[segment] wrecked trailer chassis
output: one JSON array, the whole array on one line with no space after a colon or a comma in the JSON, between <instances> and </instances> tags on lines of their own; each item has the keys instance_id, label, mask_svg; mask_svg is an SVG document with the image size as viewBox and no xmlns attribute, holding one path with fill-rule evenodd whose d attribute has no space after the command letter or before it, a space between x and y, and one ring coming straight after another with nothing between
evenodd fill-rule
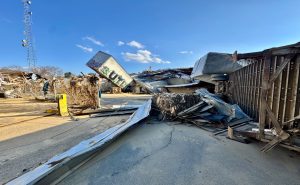
<instances>
[{"instance_id":1,"label":"wrecked trailer chassis","mask_svg":"<svg viewBox=\"0 0 300 185\"><path fill-rule=\"evenodd\" d=\"M266 151L271 149L279 143L283 146L293 150L300 151L300 147L296 145L297 136L299 136L299 120L296 119L300 114L300 78L299 74L300 66L300 43L296 43L296 44L275 48L268 49L260 52L241 54L237 54L236 59L247 61L249 65L241 69L230 74L225 93L233 103L240 105L244 112L259 122L259 129L254 138L269 143L261 150ZM276 132L276 136L272 138L266 136L264 132L264 128L274 128Z\"/></svg>"}]
</instances>

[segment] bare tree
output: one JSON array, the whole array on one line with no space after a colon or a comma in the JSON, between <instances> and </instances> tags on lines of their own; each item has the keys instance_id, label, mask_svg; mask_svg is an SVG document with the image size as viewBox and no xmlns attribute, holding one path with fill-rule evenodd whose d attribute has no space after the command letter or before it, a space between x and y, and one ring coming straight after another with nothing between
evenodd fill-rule
<instances>
[{"instance_id":1,"label":"bare tree","mask_svg":"<svg viewBox=\"0 0 300 185\"><path fill-rule=\"evenodd\" d=\"M45 78L50 79L57 76L62 76L63 74L63 70L61 68L53 66L41 66L37 67L33 69L32 68L32 72L40 75Z\"/></svg>"},{"instance_id":2,"label":"bare tree","mask_svg":"<svg viewBox=\"0 0 300 185\"><path fill-rule=\"evenodd\" d=\"M57 76L63 76L63 70L61 68L53 66L38 66L31 70L32 73L38 74L45 78L50 79ZM25 71L29 70L25 68L20 66L15 66L2 67L1 69L6 69L18 71Z\"/></svg>"},{"instance_id":3,"label":"bare tree","mask_svg":"<svg viewBox=\"0 0 300 185\"><path fill-rule=\"evenodd\" d=\"M25 71L27 70L23 67L15 65L10 65L12 66L2 67L0 69L7 70L21 71Z\"/></svg>"}]
</instances>

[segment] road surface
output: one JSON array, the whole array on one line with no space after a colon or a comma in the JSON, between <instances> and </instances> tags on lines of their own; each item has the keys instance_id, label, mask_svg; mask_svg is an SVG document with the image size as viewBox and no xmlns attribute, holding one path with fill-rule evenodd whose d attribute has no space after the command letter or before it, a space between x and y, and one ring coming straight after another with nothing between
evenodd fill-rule
<instances>
[{"instance_id":1,"label":"road surface","mask_svg":"<svg viewBox=\"0 0 300 185\"><path fill-rule=\"evenodd\" d=\"M69 149L83 140L88 139L128 119L130 115L95 118L90 118L87 116L79 117L79 121L73 121L68 117L61 117L57 116L43 117L45 109L57 107L56 103L49 103L37 102L33 100L17 99L0 99L0 127L0 149L1 153L0 158L0 185L14 178L19 176L45 162L52 157ZM122 94L118 95L105 95L102 99L102 105L108 107L112 107L112 105L131 104L142 104L149 96L130 95L126 94Z\"/></svg>"},{"instance_id":2,"label":"road surface","mask_svg":"<svg viewBox=\"0 0 300 185\"><path fill-rule=\"evenodd\" d=\"M258 143L244 144L235 141L229 140L222 136L216 137L211 136L211 134L196 127L178 124L176 125L165 122L151 121L145 121L149 124L143 124L138 127L131 130L122 136L97 156L73 172L60 182L60 185L89 184L93 184L114 185L112 184L133 185L147 184L156 185L171 185L175 184L182 185L188 184L219 185L233 185L237 184L250 185L254 184L293 185L299 184L300 180L300 157L298 153L291 152L286 149L278 147L268 153L263 153L259 151L262 145Z\"/></svg>"}]
</instances>

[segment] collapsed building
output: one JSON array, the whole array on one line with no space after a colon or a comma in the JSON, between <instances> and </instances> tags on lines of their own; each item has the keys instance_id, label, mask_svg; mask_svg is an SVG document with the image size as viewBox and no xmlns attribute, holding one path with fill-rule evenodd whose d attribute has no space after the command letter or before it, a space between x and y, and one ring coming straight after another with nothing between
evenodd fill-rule
<instances>
[{"instance_id":1,"label":"collapsed building","mask_svg":"<svg viewBox=\"0 0 300 185\"><path fill-rule=\"evenodd\" d=\"M299 141L300 131L299 123L300 115L300 82L299 84L300 77L299 72L300 68L299 55L300 42L292 45L269 49L259 52L239 54L235 53L233 55L227 54L210 53L200 59L194 66L191 78L210 83L215 85L215 93L226 99L229 103L239 105L232 110L240 109L252 118L255 124L243 129L236 129L235 133L243 136L255 138L268 143L262 150L268 151L279 144L285 147L293 150L300 151L300 145ZM216 101L210 96L211 104ZM222 106L222 110L226 110L226 106ZM180 111L177 116L181 113Z\"/></svg>"},{"instance_id":2,"label":"collapsed building","mask_svg":"<svg viewBox=\"0 0 300 185\"><path fill-rule=\"evenodd\" d=\"M123 89L130 87L135 92L145 91L152 94L163 93L170 93L165 95L155 95L155 101L162 112L174 114L176 107L185 102L186 94L197 94L197 90L204 87L209 92L202 93L202 98L208 96L211 98L206 103L212 105L220 99L207 93L211 92L235 106L230 109L235 112L236 110L243 115L243 111L257 123L246 129L238 132L239 134L255 138L268 143L263 150L268 151L279 143L288 148L299 151L299 117L300 113L299 77L299 63L298 58L300 43L291 45L269 49L259 52L240 54L236 52L232 54L220 53L211 52L200 58L195 64L193 68L177 69L170 69L154 71L147 71L129 76L126 72L116 61L112 56L102 52L98 53L86 64L91 68L97 72L101 76L111 80ZM172 97L178 99L178 95L172 95L172 93L180 94L182 101L178 101L173 107L170 104ZM200 100L190 104L184 108L187 109L199 104ZM215 111L220 112L229 106L224 106ZM183 109L175 115L182 113ZM110 63L108 68L106 63ZM199 107L194 110L200 110Z\"/></svg>"},{"instance_id":3,"label":"collapsed building","mask_svg":"<svg viewBox=\"0 0 300 185\"><path fill-rule=\"evenodd\" d=\"M9 184L49 184L63 178L78 169L92 158L96 156L98 152L103 151L107 145L127 130L140 122L149 123L152 119L144 120L148 117L155 116L160 120L168 120L168 124L174 123L181 124L191 123L216 135L227 133L227 138L246 143L248 138L254 138L267 143L261 150L266 152L278 145L300 152L299 134L300 106L300 71L299 51L300 43L269 49L259 52L238 54L209 53L196 62L193 69L177 69L154 71L148 71L130 76L110 55L100 52L86 64L102 77L107 79L123 90L134 87L143 88L153 94L153 98L148 100L135 111L127 121L111 128L102 133L80 143L64 153L55 156L37 168L8 183ZM213 153L219 153L210 148L205 151L205 155L210 154L209 161L215 161L214 165L218 167L224 159L228 159L228 153L224 152L227 147L233 149L222 143L221 160L216 162ZM167 144L160 148L165 149L171 144L174 127L170 133ZM236 151L229 153L233 158L224 164L231 164L240 153L236 155ZM138 162L152 155L146 154ZM176 92L170 92L169 86L176 90ZM202 144L194 146L203 150ZM260 169L250 167L250 171L255 171ZM112 65L105 66L108 59ZM246 165L253 162L246 159ZM110 155L115 148L106 153ZM186 155L188 161L193 160ZM286 162L283 157L283 167ZM252 165L257 167L257 161ZM181 138L181 140L195 140ZM156 143L151 139L149 143ZM89 178L84 175L80 175L84 178ZM115 161L116 155L111 159ZM279 160L271 163L277 164ZM263 156L263 161L268 157ZM159 124L147 124L155 126ZM236 168L240 171L245 169ZM166 155L162 154L164 160ZM171 152L175 153L172 147ZM192 168L190 164L187 168ZM274 160L274 156L270 157Z\"/></svg>"},{"instance_id":4,"label":"collapsed building","mask_svg":"<svg viewBox=\"0 0 300 185\"><path fill-rule=\"evenodd\" d=\"M99 90L104 88L104 84L109 82L114 84L106 88L115 92L126 91L137 93L150 93L154 95L155 106L163 113L162 117L166 118L170 116L190 121L199 125L210 123L226 123L223 128L237 124L227 121L229 117L239 120L239 124L247 122L251 118L256 123L242 130L235 130L235 132L246 137L252 137L268 143L265 149L267 151L278 144L299 151L299 117L300 113L299 76L299 51L300 43L269 49L259 52L240 54L236 52L232 54L210 52L196 61L193 68L168 69L155 71L149 70L135 74L128 74L122 66L110 55L99 51L86 65L99 74L100 78L94 75L63 77L50 80L49 96L61 93L67 94L69 107L84 108L99 108ZM1 96L12 97L22 97L29 95L36 97L41 96L41 89L45 81L40 75L16 71L2 70L0 77L0 90ZM185 100L189 95L196 96L197 101ZM230 112L235 114L226 113L221 111L226 109ZM178 102L171 106L173 100ZM202 88L208 91L198 91ZM239 114L245 116L235 117ZM220 104L220 100L225 101Z\"/></svg>"},{"instance_id":5,"label":"collapsed building","mask_svg":"<svg viewBox=\"0 0 300 185\"><path fill-rule=\"evenodd\" d=\"M236 61L246 62L249 65L229 74L229 79L226 83L226 90L225 95L229 98L231 102L236 103L252 118L259 123L258 128L242 134L249 135L269 144L263 149L267 151L280 143L282 146L299 151L299 141L300 129L299 125L300 105L300 77L299 72L300 68L299 51L300 43L295 44L275 48L271 48L260 52L236 54Z\"/></svg>"},{"instance_id":6,"label":"collapsed building","mask_svg":"<svg viewBox=\"0 0 300 185\"><path fill-rule=\"evenodd\" d=\"M153 71L151 70L147 70L140 73L134 74L129 75L122 66L120 66L116 60L110 55L106 53L99 51L92 59L87 62L87 66L92 69L102 77L113 83L115 87L118 87L122 89L122 91L128 91L136 93L150 93L173 92L177 92L192 93L200 87L205 87L214 92L215 85L213 80L223 80L225 79L202 80L203 79L194 78L193 70L194 72L196 67L192 68L186 68L166 69ZM221 63L225 64L229 70L230 66L228 65L231 61L223 59ZM216 61L210 58L207 61L207 65L210 65ZM228 58L228 56L222 55L218 58ZM221 54L215 53L218 57ZM197 68L198 72L201 69Z\"/></svg>"}]
</instances>

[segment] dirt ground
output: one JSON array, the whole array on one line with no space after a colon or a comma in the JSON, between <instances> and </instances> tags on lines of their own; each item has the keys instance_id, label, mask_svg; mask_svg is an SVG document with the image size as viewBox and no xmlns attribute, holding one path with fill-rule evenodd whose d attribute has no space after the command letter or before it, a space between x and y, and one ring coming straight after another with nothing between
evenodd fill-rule
<instances>
[{"instance_id":1,"label":"dirt ground","mask_svg":"<svg viewBox=\"0 0 300 185\"><path fill-rule=\"evenodd\" d=\"M69 117L62 117L44 112L48 109L57 109L57 103L48 102L44 102L32 99L17 98L15 99L0 99L0 141L3 141L12 138L36 132L45 129L57 126L71 121ZM103 108L110 108L114 105L138 105L146 99L152 97L148 95L138 95L126 93L120 94L102 94L101 104Z\"/></svg>"},{"instance_id":2,"label":"dirt ground","mask_svg":"<svg viewBox=\"0 0 300 185\"><path fill-rule=\"evenodd\" d=\"M44 112L48 109L54 109L57 107L57 103L41 102L36 100L30 99L16 98L18 99L0 99L0 141L2 141L27 134L33 133L41 130L60 125L69 121L70 121L70 118L66 118L58 116L47 116L51 114Z\"/></svg>"}]
</instances>

